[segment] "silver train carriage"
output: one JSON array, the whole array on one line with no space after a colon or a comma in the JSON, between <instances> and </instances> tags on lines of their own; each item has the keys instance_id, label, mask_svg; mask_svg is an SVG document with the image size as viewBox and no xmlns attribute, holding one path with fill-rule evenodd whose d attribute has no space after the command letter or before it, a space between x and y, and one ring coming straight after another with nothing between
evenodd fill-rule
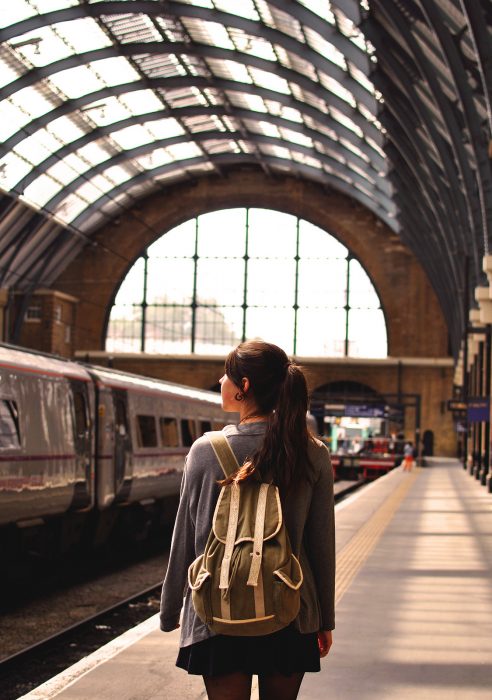
<instances>
[{"instance_id":1,"label":"silver train carriage","mask_svg":"<svg viewBox=\"0 0 492 700\"><path fill-rule=\"evenodd\" d=\"M21 526L54 516L93 512L104 514L125 505L155 502L178 494L185 456L194 439L208 430L219 429L235 417L222 411L220 396L215 393L95 366L87 365L0 345L0 526L16 523Z\"/></svg>"}]
</instances>

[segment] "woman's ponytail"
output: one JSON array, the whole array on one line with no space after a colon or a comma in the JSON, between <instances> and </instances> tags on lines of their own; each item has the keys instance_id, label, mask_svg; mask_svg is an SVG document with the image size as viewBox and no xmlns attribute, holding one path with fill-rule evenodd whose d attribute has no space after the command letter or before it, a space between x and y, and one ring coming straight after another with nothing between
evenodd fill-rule
<instances>
[{"instance_id":1,"label":"woman's ponytail","mask_svg":"<svg viewBox=\"0 0 492 700\"><path fill-rule=\"evenodd\" d=\"M246 478L257 470L263 480L271 480L283 490L286 491L303 479L311 480L311 464L308 454L308 444L312 439L307 426L308 394L306 379L302 370L298 365L290 361L284 351L277 346L259 341L249 341L240 345L231 352L226 362L226 374L239 387L243 377L249 378L252 395L258 411L262 415L268 415L268 422L263 443L235 477L239 479Z\"/></svg>"}]
</instances>

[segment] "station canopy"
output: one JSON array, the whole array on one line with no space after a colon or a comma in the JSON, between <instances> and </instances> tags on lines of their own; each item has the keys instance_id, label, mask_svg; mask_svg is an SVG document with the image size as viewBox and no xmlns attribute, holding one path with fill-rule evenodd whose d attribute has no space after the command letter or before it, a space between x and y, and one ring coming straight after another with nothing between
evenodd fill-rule
<instances>
[{"instance_id":1,"label":"station canopy","mask_svg":"<svg viewBox=\"0 0 492 700\"><path fill-rule=\"evenodd\" d=\"M92 244L94 233L145 197L174 183L222 173L238 166L256 166L268 175L289 174L345 193L367 207L410 246L426 270L439 297L457 349L464 315L455 298L464 283L464 259L469 259L470 290L479 283L492 232L492 193L489 148L492 119L490 105L492 82L492 4L486 0L298 0L9 0L0 7L0 286L25 291L50 285L84 246Z\"/></svg>"}]
</instances>

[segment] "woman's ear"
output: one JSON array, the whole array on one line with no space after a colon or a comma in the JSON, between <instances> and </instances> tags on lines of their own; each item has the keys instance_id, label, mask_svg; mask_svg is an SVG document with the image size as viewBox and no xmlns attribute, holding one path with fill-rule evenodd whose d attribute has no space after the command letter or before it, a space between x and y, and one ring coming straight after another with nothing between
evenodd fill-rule
<instances>
[{"instance_id":1,"label":"woman's ear","mask_svg":"<svg viewBox=\"0 0 492 700\"><path fill-rule=\"evenodd\" d=\"M246 395L248 393L250 386L249 378L243 377L241 381L241 389L244 395L245 394Z\"/></svg>"}]
</instances>

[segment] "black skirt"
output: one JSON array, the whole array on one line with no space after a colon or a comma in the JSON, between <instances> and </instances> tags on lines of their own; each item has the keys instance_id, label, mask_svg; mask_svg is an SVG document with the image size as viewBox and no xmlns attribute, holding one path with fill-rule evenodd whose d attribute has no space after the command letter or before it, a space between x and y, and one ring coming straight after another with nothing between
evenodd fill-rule
<instances>
[{"instance_id":1,"label":"black skirt","mask_svg":"<svg viewBox=\"0 0 492 700\"><path fill-rule=\"evenodd\" d=\"M177 666L194 675L217 676L239 672L243 672L254 675L279 673L286 676L300 672L320 672L320 659L316 633L302 634L290 626L270 635L245 637L217 635L203 641L181 648L176 662Z\"/></svg>"}]
</instances>

